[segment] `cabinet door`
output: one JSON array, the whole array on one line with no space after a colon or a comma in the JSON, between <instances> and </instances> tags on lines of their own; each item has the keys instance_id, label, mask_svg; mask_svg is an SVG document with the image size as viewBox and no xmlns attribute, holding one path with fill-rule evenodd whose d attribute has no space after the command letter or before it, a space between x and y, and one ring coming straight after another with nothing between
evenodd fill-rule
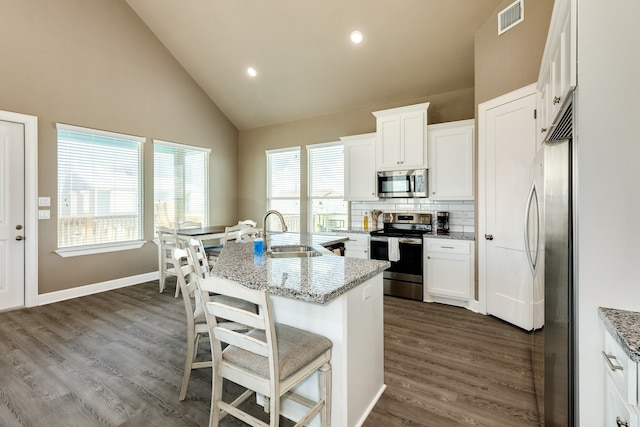
<instances>
[{"instance_id":1,"label":"cabinet door","mask_svg":"<svg viewBox=\"0 0 640 427\"><path fill-rule=\"evenodd\" d=\"M426 289L429 294L443 296L458 299L469 299L471 295L471 270L473 266L470 261L470 257L462 255L455 255L444 253L428 253L426 265Z\"/></svg>"},{"instance_id":2,"label":"cabinet door","mask_svg":"<svg viewBox=\"0 0 640 427\"><path fill-rule=\"evenodd\" d=\"M344 199L348 201L367 201L378 200L376 193L375 147L375 134L369 134L366 136L358 137L358 136L342 138L344 144L345 166L344 177Z\"/></svg>"},{"instance_id":3,"label":"cabinet door","mask_svg":"<svg viewBox=\"0 0 640 427\"><path fill-rule=\"evenodd\" d=\"M377 165L379 170L392 170L400 168L400 164L402 152L400 136L401 136L400 127L400 122L399 117L385 117L377 119L377 136L376 151Z\"/></svg>"},{"instance_id":4,"label":"cabinet door","mask_svg":"<svg viewBox=\"0 0 640 427\"><path fill-rule=\"evenodd\" d=\"M353 233L348 234L349 240L345 242L345 257L357 258L364 259L369 259L369 234Z\"/></svg>"},{"instance_id":5,"label":"cabinet door","mask_svg":"<svg viewBox=\"0 0 640 427\"><path fill-rule=\"evenodd\" d=\"M428 151L430 179L429 183L430 199L435 200L473 200L474 196L473 176L474 154L473 142L474 138L474 125L473 120L465 120L465 121L428 126Z\"/></svg>"},{"instance_id":6,"label":"cabinet door","mask_svg":"<svg viewBox=\"0 0 640 427\"><path fill-rule=\"evenodd\" d=\"M616 388L614 383L608 375L605 375L605 417L603 426L619 426L638 427L638 415L634 408L626 404L624 400Z\"/></svg>"},{"instance_id":7,"label":"cabinet door","mask_svg":"<svg viewBox=\"0 0 640 427\"><path fill-rule=\"evenodd\" d=\"M425 130L426 122L425 113L421 112L403 114L400 118L401 128L401 144L402 148L400 164L403 168L426 168L425 149Z\"/></svg>"}]
</instances>

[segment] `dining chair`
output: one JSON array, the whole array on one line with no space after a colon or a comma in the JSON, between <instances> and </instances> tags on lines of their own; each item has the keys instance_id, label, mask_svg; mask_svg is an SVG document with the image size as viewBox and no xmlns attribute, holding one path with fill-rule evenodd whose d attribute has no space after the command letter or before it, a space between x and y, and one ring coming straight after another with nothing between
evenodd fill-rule
<instances>
[{"instance_id":1,"label":"dining chair","mask_svg":"<svg viewBox=\"0 0 640 427\"><path fill-rule=\"evenodd\" d=\"M236 239L237 237L237 231L242 229L244 228L251 227L250 225L238 223L238 224L231 226L229 226L225 227L225 232L222 244L225 245L229 240Z\"/></svg>"},{"instance_id":2,"label":"dining chair","mask_svg":"<svg viewBox=\"0 0 640 427\"><path fill-rule=\"evenodd\" d=\"M183 378L179 397L181 401L185 399L192 370L211 367L211 360L195 362L201 337L208 332L201 293L197 291L197 277L202 277L198 271L200 263L195 261L194 254L195 248L191 246L187 249L175 248L171 251L173 263L180 266L176 271L178 285L181 289L186 314L187 328L187 345ZM257 308L254 304L220 295L206 295L206 301L219 301L232 306L241 308L249 312L256 312ZM227 324L226 328L247 331L246 325Z\"/></svg>"},{"instance_id":3,"label":"dining chair","mask_svg":"<svg viewBox=\"0 0 640 427\"><path fill-rule=\"evenodd\" d=\"M158 253L159 275L159 291L161 294L164 290L167 276L176 276L175 266L174 265L171 252L174 248L178 248L180 244L175 230L161 226L157 228L158 242ZM176 286L176 297L178 296L179 286Z\"/></svg>"},{"instance_id":4,"label":"dining chair","mask_svg":"<svg viewBox=\"0 0 640 427\"><path fill-rule=\"evenodd\" d=\"M252 227L256 227L257 226L257 222L253 220L249 219L245 220L238 221L238 225L247 225Z\"/></svg>"},{"instance_id":5,"label":"dining chair","mask_svg":"<svg viewBox=\"0 0 640 427\"><path fill-rule=\"evenodd\" d=\"M187 244L186 248L189 252L191 258L189 262L193 261L195 273L200 277L208 277L210 272L210 268L211 266L202 240L192 238L187 241Z\"/></svg>"},{"instance_id":6,"label":"dining chair","mask_svg":"<svg viewBox=\"0 0 640 427\"><path fill-rule=\"evenodd\" d=\"M262 229L253 227L245 227L240 229L236 233L236 241L240 241L239 242L247 240L252 240L258 237L262 237Z\"/></svg>"},{"instance_id":7,"label":"dining chair","mask_svg":"<svg viewBox=\"0 0 640 427\"><path fill-rule=\"evenodd\" d=\"M185 363L182 383L179 398L181 401L185 399L192 369L208 368L212 366L211 360L197 362L195 361L200 340L203 335L208 333L208 329L207 325L200 293L197 291L196 274L193 263L188 262L189 253L187 249L175 248L171 251L174 264L181 266L176 269L176 273L178 285L181 289L185 308L187 325L187 347L185 357Z\"/></svg>"},{"instance_id":8,"label":"dining chair","mask_svg":"<svg viewBox=\"0 0 640 427\"><path fill-rule=\"evenodd\" d=\"M308 411L296 425L305 425L319 413L321 426L329 426L331 415L331 354L332 342L323 336L289 326L274 323L269 296L266 290L253 290L225 278L197 278L205 310L211 346L213 366L211 409L209 426L217 427L220 420L228 414L253 426L278 426L281 398L288 398L307 407ZM264 410L268 413L271 421L267 424L239 409L239 405L254 394L264 396ZM315 372L318 373L318 401L314 402L293 392L292 388ZM212 287L220 295L250 302L258 307L257 313L235 308L218 301L207 300L209 291ZM231 403L223 401L223 382L225 378L247 389ZM227 328L220 320L248 326L250 332L242 333ZM223 352L222 345L227 345Z\"/></svg>"}]
</instances>

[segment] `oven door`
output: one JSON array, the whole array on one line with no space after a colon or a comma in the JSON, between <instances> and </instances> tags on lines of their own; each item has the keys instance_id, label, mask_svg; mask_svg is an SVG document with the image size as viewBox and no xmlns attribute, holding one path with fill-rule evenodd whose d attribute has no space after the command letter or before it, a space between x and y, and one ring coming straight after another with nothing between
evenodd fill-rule
<instances>
[{"instance_id":1,"label":"oven door","mask_svg":"<svg viewBox=\"0 0 640 427\"><path fill-rule=\"evenodd\" d=\"M385 271L383 275L384 281L384 293L388 295L403 297L423 301L423 247L421 238L399 238L399 249L400 259L397 261L391 261L391 267ZM383 236L372 236L370 240L370 258L389 261L388 250L388 238Z\"/></svg>"}]
</instances>

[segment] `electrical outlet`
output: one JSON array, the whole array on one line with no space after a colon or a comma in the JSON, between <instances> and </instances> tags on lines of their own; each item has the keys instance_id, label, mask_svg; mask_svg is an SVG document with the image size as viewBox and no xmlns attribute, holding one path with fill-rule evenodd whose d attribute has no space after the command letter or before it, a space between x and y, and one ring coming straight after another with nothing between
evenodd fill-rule
<instances>
[{"instance_id":1,"label":"electrical outlet","mask_svg":"<svg viewBox=\"0 0 640 427\"><path fill-rule=\"evenodd\" d=\"M38 210L38 219L50 219L50 210Z\"/></svg>"},{"instance_id":2,"label":"electrical outlet","mask_svg":"<svg viewBox=\"0 0 640 427\"><path fill-rule=\"evenodd\" d=\"M371 285L366 285L363 290L363 301L369 299L372 295Z\"/></svg>"}]
</instances>

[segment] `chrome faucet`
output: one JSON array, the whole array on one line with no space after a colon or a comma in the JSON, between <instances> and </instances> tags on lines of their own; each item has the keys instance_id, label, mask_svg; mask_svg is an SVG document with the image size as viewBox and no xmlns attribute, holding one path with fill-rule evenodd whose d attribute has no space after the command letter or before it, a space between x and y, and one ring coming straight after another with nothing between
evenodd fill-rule
<instances>
[{"instance_id":1,"label":"chrome faucet","mask_svg":"<svg viewBox=\"0 0 640 427\"><path fill-rule=\"evenodd\" d=\"M262 221L262 228L263 230L265 247L268 247L266 221L269 215L274 214L278 216L280 220L282 229L283 233L284 232L288 231L288 228L286 224L283 216L279 211L275 210L270 210L265 213L265 214Z\"/></svg>"}]
</instances>

